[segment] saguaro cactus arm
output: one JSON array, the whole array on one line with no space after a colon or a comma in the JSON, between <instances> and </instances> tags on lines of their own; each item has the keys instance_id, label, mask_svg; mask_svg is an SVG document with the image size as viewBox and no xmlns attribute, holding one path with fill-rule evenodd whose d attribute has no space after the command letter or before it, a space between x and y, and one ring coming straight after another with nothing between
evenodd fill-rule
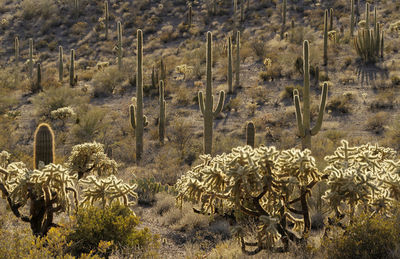
<instances>
[{"instance_id":1,"label":"saguaro cactus arm","mask_svg":"<svg viewBox=\"0 0 400 259\"><path fill-rule=\"evenodd\" d=\"M312 129L311 131L311 135L316 135L319 131L321 129L324 113L325 108L326 104L328 88L326 81L323 86L322 93L319 110L318 118L316 123Z\"/></svg>"},{"instance_id":2,"label":"saguaro cactus arm","mask_svg":"<svg viewBox=\"0 0 400 259\"><path fill-rule=\"evenodd\" d=\"M222 110L225 98L225 92L223 91L221 91L219 95L219 99L218 104L216 108L213 113L213 117L215 118Z\"/></svg>"},{"instance_id":3,"label":"saguaro cactus arm","mask_svg":"<svg viewBox=\"0 0 400 259\"><path fill-rule=\"evenodd\" d=\"M294 95L294 99L296 114L297 123L300 136L300 137L304 137L305 135L305 131L303 123L302 113L301 109L300 104L299 94L297 89L295 89L293 95Z\"/></svg>"},{"instance_id":4,"label":"saguaro cactus arm","mask_svg":"<svg viewBox=\"0 0 400 259\"><path fill-rule=\"evenodd\" d=\"M199 91L198 95L199 103L199 107L203 115L205 114L205 106L203 92L201 91Z\"/></svg>"}]
</instances>

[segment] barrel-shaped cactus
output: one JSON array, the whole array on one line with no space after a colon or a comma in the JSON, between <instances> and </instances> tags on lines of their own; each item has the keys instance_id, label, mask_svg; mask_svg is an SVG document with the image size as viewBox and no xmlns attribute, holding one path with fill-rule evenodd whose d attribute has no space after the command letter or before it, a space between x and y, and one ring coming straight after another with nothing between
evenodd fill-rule
<instances>
[{"instance_id":1,"label":"barrel-shaped cactus","mask_svg":"<svg viewBox=\"0 0 400 259\"><path fill-rule=\"evenodd\" d=\"M255 146L255 126L253 122L251 121L247 123L246 128L246 144L252 147L253 149Z\"/></svg>"},{"instance_id":2,"label":"barrel-shaped cactus","mask_svg":"<svg viewBox=\"0 0 400 259\"><path fill-rule=\"evenodd\" d=\"M327 97L328 88L327 83L324 83L322 91L322 95L319 110L318 118L316 124L312 129L310 126L310 74L309 67L310 69L309 60L309 42L304 40L303 49L303 67L304 75L303 98L303 109L300 108L300 99L299 94L297 89L293 92L294 98L294 102L295 106L298 129L302 142L302 149L311 149L311 137L317 134L321 128L322 124L323 118Z\"/></svg>"},{"instance_id":3,"label":"barrel-shaped cactus","mask_svg":"<svg viewBox=\"0 0 400 259\"><path fill-rule=\"evenodd\" d=\"M216 117L222 110L225 98L225 92L221 91L219 95L219 99L218 104L214 111L213 105L212 84L212 33L208 31L207 36L206 64L206 93L204 98L203 94L204 93L200 91L198 95L199 102L199 106L204 118L204 148L203 152L206 154L212 154L213 125L213 121Z\"/></svg>"},{"instance_id":4,"label":"barrel-shaped cactus","mask_svg":"<svg viewBox=\"0 0 400 259\"><path fill-rule=\"evenodd\" d=\"M53 131L49 125L45 123L41 123L37 128L34 134L34 169L38 169L40 160L46 165L54 162L55 158L55 154L54 150L55 150L54 144L55 144Z\"/></svg>"}]
</instances>

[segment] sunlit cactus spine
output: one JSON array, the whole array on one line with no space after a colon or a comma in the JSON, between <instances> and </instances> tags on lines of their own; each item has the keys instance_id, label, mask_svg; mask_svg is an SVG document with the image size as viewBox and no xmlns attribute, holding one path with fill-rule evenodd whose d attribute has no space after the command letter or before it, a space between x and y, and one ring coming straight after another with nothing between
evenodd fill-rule
<instances>
[{"instance_id":1,"label":"sunlit cactus spine","mask_svg":"<svg viewBox=\"0 0 400 259\"><path fill-rule=\"evenodd\" d=\"M236 74L235 82L235 86L236 88L240 87L240 31L237 31L236 40L236 52L235 69L235 76Z\"/></svg>"},{"instance_id":2,"label":"sunlit cactus spine","mask_svg":"<svg viewBox=\"0 0 400 259\"><path fill-rule=\"evenodd\" d=\"M69 76L70 76L69 80L69 84L71 87L75 86L76 81L75 78L75 50L73 49L71 49L70 54L70 59Z\"/></svg>"},{"instance_id":3,"label":"sunlit cactus spine","mask_svg":"<svg viewBox=\"0 0 400 259\"><path fill-rule=\"evenodd\" d=\"M350 25L350 36L352 37L354 34L354 24L355 20L354 19L354 0L351 0L350 4L351 6L351 10Z\"/></svg>"},{"instance_id":4,"label":"sunlit cactus spine","mask_svg":"<svg viewBox=\"0 0 400 259\"><path fill-rule=\"evenodd\" d=\"M324 15L324 34L323 38L324 42L323 51L323 64L325 67L328 63L328 11L326 8Z\"/></svg>"},{"instance_id":5,"label":"sunlit cactus spine","mask_svg":"<svg viewBox=\"0 0 400 259\"><path fill-rule=\"evenodd\" d=\"M212 33L208 31L207 36L207 44L206 67L206 94L205 99L201 90L198 95L199 102L199 106L204 118L204 148L203 152L206 154L211 154L212 150L213 128L213 120L221 111L223 107L225 96L225 92L221 91L219 95L219 99L218 104L215 110L213 112L213 106L212 83Z\"/></svg>"},{"instance_id":6,"label":"sunlit cactus spine","mask_svg":"<svg viewBox=\"0 0 400 259\"><path fill-rule=\"evenodd\" d=\"M104 4L104 12L105 18L104 16L105 22L105 37L106 41L108 39L109 23L109 8L108 1L105 1Z\"/></svg>"},{"instance_id":7,"label":"sunlit cactus spine","mask_svg":"<svg viewBox=\"0 0 400 259\"><path fill-rule=\"evenodd\" d=\"M303 45L303 67L304 75L303 98L303 109L300 108L300 99L298 89L294 90L294 101L296 112L296 117L297 121L298 129L302 142L302 149L311 149L311 137L317 134L321 128L322 124L325 107L327 96L328 88L327 83L324 83L322 91L322 95L319 110L318 118L314 127L312 129L310 126L310 76L309 67L310 69L309 60L309 42L306 40Z\"/></svg>"},{"instance_id":8,"label":"sunlit cactus spine","mask_svg":"<svg viewBox=\"0 0 400 259\"><path fill-rule=\"evenodd\" d=\"M20 46L18 37L15 37L14 43L15 59L15 64L17 68L19 64L20 49L19 51Z\"/></svg>"},{"instance_id":9,"label":"sunlit cactus spine","mask_svg":"<svg viewBox=\"0 0 400 259\"><path fill-rule=\"evenodd\" d=\"M246 144L252 147L253 149L255 146L255 126L253 122L248 122L246 128Z\"/></svg>"},{"instance_id":10,"label":"sunlit cactus spine","mask_svg":"<svg viewBox=\"0 0 400 259\"><path fill-rule=\"evenodd\" d=\"M29 77L32 78L33 78L33 67L34 63L33 58L33 40L31 37L29 40L29 52L28 67Z\"/></svg>"},{"instance_id":11,"label":"sunlit cactus spine","mask_svg":"<svg viewBox=\"0 0 400 259\"><path fill-rule=\"evenodd\" d=\"M233 75L232 58L232 38L230 37L228 37L228 73L228 93L233 93Z\"/></svg>"},{"instance_id":12,"label":"sunlit cactus spine","mask_svg":"<svg viewBox=\"0 0 400 259\"><path fill-rule=\"evenodd\" d=\"M164 144L165 134L165 126L166 108L166 103L164 95L164 85L163 81L160 81L159 86L159 103L160 107L159 122L159 139L161 144Z\"/></svg>"},{"instance_id":13,"label":"sunlit cactus spine","mask_svg":"<svg viewBox=\"0 0 400 259\"><path fill-rule=\"evenodd\" d=\"M49 163L54 163L55 159L55 144L54 135L53 131L49 125L45 123L41 123L37 128L34 134L34 168L39 170L39 163L40 161L44 163L44 165L51 164Z\"/></svg>"},{"instance_id":14,"label":"sunlit cactus spine","mask_svg":"<svg viewBox=\"0 0 400 259\"><path fill-rule=\"evenodd\" d=\"M63 72L64 74L63 66L64 68L63 59L63 50L62 46L59 46L59 59L58 64L59 62L58 66L59 74L59 81L62 82L63 80Z\"/></svg>"},{"instance_id":15,"label":"sunlit cactus spine","mask_svg":"<svg viewBox=\"0 0 400 259\"><path fill-rule=\"evenodd\" d=\"M332 31L333 29L333 17L334 13L333 8L330 8L329 13L329 21L330 19L329 24L329 31Z\"/></svg>"},{"instance_id":16,"label":"sunlit cactus spine","mask_svg":"<svg viewBox=\"0 0 400 259\"><path fill-rule=\"evenodd\" d=\"M123 46L122 37L122 26L120 21L118 21L117 26L117 39L118 37L117 46L117 51L118 67L120 71L122 68L122 63L123 51L122 44Z\"/></svg>"},{"instance_id":17,"label":"sunlit cactus spine","mask_svg":"<svg viewBox=\"0 0 400 259\"><path fill-rule=\"evenodd\" d=\"M136 161L139 162L142 156L143 150L143 135L144 127L148 124L147 117L143 115L143 34L142 30L138 29L137 32L137 60L136 93L136 107L132 105L130 106L130 110L131 126L135 129L136 145Z\"/></svg>"}]
</instances>

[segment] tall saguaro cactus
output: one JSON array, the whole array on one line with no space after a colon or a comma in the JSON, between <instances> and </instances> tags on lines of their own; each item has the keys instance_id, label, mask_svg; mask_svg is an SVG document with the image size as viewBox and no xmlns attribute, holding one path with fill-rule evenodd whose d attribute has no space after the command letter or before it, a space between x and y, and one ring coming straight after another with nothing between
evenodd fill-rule
<instances>
[{"instance_id":1,"label":"tall saguaro cactus","mask_svg":"<svg viewBox=\"0 0 400 259\"><path fill-rule=\"evenodd\" d=\"M29 53L28 66L29 76L32 80L33 76L33 67L34 63L33 58L33 40L31 37L29 40Z\"/></svg>"},{"instance_id":2,"label":"tall saguaro cactus","mask_svg":"<svg viewBox=\"0 0 400 259\"><path fill-rule=\"evenodd\" d=\"M333 8L330 8L329 11L329 21L330 19L329 24L329 31L332 31L333 29L333 18L334 12Z\"/></svg>"},{"instance_id":3,"label":"tall saguaro cactus","mask_svg":"<svg viewBox=\"0 0 400 259\"><path fill-rule=\"evenodd\" d=\"M37 79L34 92L38 92L41 91L41 78L42 80L41 64L39 63L37 63L37 76L36 80Z\"/></svg>"},{"instance_id":4,"label":"tall saguaro cactus","mask_svg":"<svg viewBox=\"0 0 400 259\"><path fill-rule=\"evenodd\" d=\"M104 20L105 18L105 37L106 41L108 39L109 23L109 8L108 1L105 1L104 4L104 10L105 14L103 15L105 15Z\"/></svg>"},{"instance_id":5,"label":"tall saguaro cactus","mask_svg":"<svg viewBox=\"0 0 400 259\"><path fill-rule=\"evenodd\" d=\"M59 65L58 63L59 71L59 81L62 82L63 80L63 72L64 74L63 65L64 67L63 62L63 50L62 46L59 46Z\"/></svg>"},{"instance_id":6,"label":"tall saguaro cactus","mask_svg":"<svg viewBox=\"0 0 400 259\"><path fill-rule=\"evenodd\" d=\"M287 5L287 0L283 0L282 17L282 24L281 35L280 35L282 40L283 38L283 37L286 25L286 21Z\"/></svg>"},{"instance_id":7,"label":"tall saguaro cactus","mask_svg":"<svg viewBox=\"0 0 400 259\"><path fill-rule=\"evenodd\" d=\"M352 37L354 34L354 20L355 22L354 17L354 0L351 0L350 4L351 6L351 11L350 26L350 36Z\"/></svg>"},{"instance_id":8,"label":"tall saguaro cactus","mask_svg":"<svg viewBox=\"0 0 400 259\"><path fill-rule=\"evenodd\" d=\"M206 70L206 94L205 98L201 90L198 95L199 101L199 106L204 118L204 148L203 152L206 154L211 154L212 150L213 128L213 120L221 111L223 107L225 96L225 92L221 91L219 95L219 100L216 108L213 112L213 107L212 82L212 33L207 31L207 37Z\"/></svg>"},{"instance_id":9,"label":"tall saguaro cactus","mask_svg":"<svg viewBox=\"0 0 400 259\"><path fill-rule=\"evenodd\" d=\"M159 140L161 144L164 144L165 134L165 126L166 108L166 103L164 95L164 82L162 81L160 81L159 86L159 103L160 107L159 118Z\"/></svg>"},{"instance_id":10,"label":"tall saguaro cactus","mask_svg":"<svg viewBox=\"0 0 400 259\"><path fill-rule=\"evenodd\" d=\"M136 80L137 78L136 85L136 107L131 104L130 109L131 126L135 129L136 145L136 161L139 162L141 158L143 151L143 135L144 127L148 125L147 117L143 115L143 34L142 30L138 29L137 32L137 73Z\"/></svg>"},{"instance_id":11,"label":"tall saguaro cactus","mask_svg":"<svg viewBox=\"0 0 400 259\"><path fill-rule=\"evenodd\" d=\"M39 162L42 161L46 165L54 162L55 158L55 154L54 150L55 150L54 144L55 144L53 131L49 125L45 123L41 123L37 128L34 134L34 168L38 170Z\"/></svg>"},{"instance_id":12,"label":"tall saguaro cactus","mask_svg":"<svg viewBox=\"0 0 400 259\"><path fill-rule=\"evenodd\" d=\"M191 27L192 23L192 6L193 5L189 4L188 15L188 24L189 28Z\"/></svg>"},{"instance_id":13,"label":"tall saguaro cactus","mask_svg":"<svg viewBox=\"0 0 400 259\"><path fill-rule=\"evenodd\" d=\"M323 55L323 64L325 67L328 63L328 11L326 8L324 15L324 33L323 40L324 38Z\"/></svg>"},{"instance_id":14,"label":"tall saguaro cactus","mask_svg":"<svg viewBox=\"0 0 400 259\"><path fill-rule=\"evenodd\" d=\"M232 58L232 38L230 37L228 37L228 73L228 93L233 93L233 75Z\"/></svg>"},{"instance_id":15,"label":"tall saguaro cactus","mask_svg":"<svg viewBox=\"0 0 400 259\"><path fill-rule=\"evenodd\" d=\"M123 46L122 39L122 26L120 21L118 21L117 26L117 39L118 37L117 46L117 51L118 67L120 71L122 68L122 63L123 51L122 44Z\"/></svg>"},{"instance_id":16,"label":"tall saguaro cactus","mask_svg":"<svg viewBox=\"0 0 400 259\"><path fill-rule=\"evenodd\" d=\"M240 31L237 31L236 40L236 53L235 70L235 76L236 74L235 83L235 88L241 87L240 86Z\"/></svg>"},{"instance_id":17,"label":"tall saguaro cactus","mask_svg":"<svg viewBox=\"0 0 400 259\"><path fill-rule=\"evenodd\" d=\"M15 64L17 68L19 64L19 58L20 54L19 52L20 46L18 37L15 37L14 43L15 57Z\"/></svg>"},{"instance_id":18,"label":"tall saguaro cactus","mask_svg":"<svg viewBox=\"0 0 400 259\"><path fill-rule=\"evenodd\" d=\"M70 54L70 59L69 76L70 76L69 81L70 86L73 87L75 84L75 62L75 53L74 49L71 49Z\"/></svg>"},{"instance_id":19,"label":"tall saguaro cactus","mask_svg":"<svg viewBox=\"0 0 400 259\"><path fill-rule=\"evenodd\" d=\"M246 128L246 144L252 147L253 149L255 146L255 126L253 122L251 121L247 123Z\"/></svg>"},{"instance_id":20,"label":"tall saguaro cactus","mask_svg":"<svg viewBox=\"0 0 400 259\"><path fill-rule=\"evenodd\" d=\"M309 42L306 40L303 45L303 60L304 58L303 67L304 75L303 98L303 108L301 111L300 104L300 100L298 91L294 89L294 101L296 112L297 123L300 136L302 140L302 149L311 149L311 137L317 134L321 128L322 124L323 118L327 97L328 87L326 83L323 84L322 94L317 122L313 128L310 128L310 76L309 67L310 69L309 60Z\"/></svg>"}]
</instances>

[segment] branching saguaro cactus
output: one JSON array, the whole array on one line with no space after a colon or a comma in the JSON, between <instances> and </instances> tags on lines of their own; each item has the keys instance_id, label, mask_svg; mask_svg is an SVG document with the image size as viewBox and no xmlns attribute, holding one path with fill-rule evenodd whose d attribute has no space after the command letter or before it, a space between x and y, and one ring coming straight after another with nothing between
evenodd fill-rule
<instances>
[{"instance_id":1,"label":"branching saguaro cactus","mask_svg":"<svg viewBox=\"0 0 400 259\"><path fill-rule=\"evenodd\" d=\"M294 97L294 101L296 112L297 123L300 136L302 140L302 149L311 149L311 137L317 134L321 128L322 124L325 107L328 93L328 88L327 83L324 83L322 91L322 95L320 104L318 117L317 121L315 125L311 130L310 125L310 76L309 67L310 69L309 60L309 42L304 40L303 47L303 67L304 75L303 98L303 108L301 111L300 104L300 99L299 94L296 88L293 93Z\"/></svg>"},{"instance_id":2,"label":"branching saguaro cactus","mask_svg":"<svg viewBox=\"0 0 400 259\"><path fill-rule=\"evenodd\" d=\"M41 123L37 128L34 134L34 168L39 170L39 162L43 162L45 166L46 165L54 162L55 158L55 144L54 135L53 131L49 125L45 123Z\"/></svg>"},{"instance_id":3,"label":"branching saguaro cactus","mask_svg":"<svg viewBox=\"0 0 400 259\"><path fill-rule=\"evenodd\" d=\"M137 32L137 72L136 81L136 107L133 105L130 106L130 119L131 125L135 131L136 143L136 161L139 162L141 158L143 151L143 135L144 127L148 125L147 117L143 115L143 32L139 29Z\"/></svg>"},{"instance_id":4,"label":"branching saguaro cactus","mask_svg":"<svg viewBox=\"0 0 400 259\"><path fill-rule=\"evenodd\" d=\"M33 55L33 40L31 37L29 40L29 51L28 68L29 76L32 80L33 76L33 68L34 64Z\"/></svg>"},{"instance_id":5,"label":"branching saguaro cactus","mask_svg":"<svg viewBox=\"0 0 400 259\"><path fill-rule=\"evenodd\" d=\"M117 47L116 45L117 53L118 67L120 71L122 69L122 65L123 49L122 44L123 46L122 37L122 26L120 21L118 21L117 26Z\"/></svg>"},{"instance_id":6,"label":"branching saguaro cactus","mask_svg":"<svg viewBox=\"0 0 400 259\"><path fill-rule=\"evenodd\" d=\"M303 203L307 194L313 186L322 179L322 175L316 167L315 160L310 154L310 150L302 150L294 149L279 151L274 147L262 147L254 149L249 146L233 148L231 153L217 156L213 158L209 155L200 155L202 163L184 174L177 182L175 186L178 191L177 201L188 200L201 204L201 212L216 211L222 214L235 212L234 215L243 214L257 222L256 242L245 242L246 233L241 225L234 228L234 234L239 238L243 253L250 255L256 254L263 250L271 250L275 252L283 252L289 250L289 240L298 243L306 239L311 226L308 214L308 205ZM301 210L295 208L296 203L301 203ZM291 228L289 223L294 223Z\"/></svg>"},{"instance_id":7,"label":"branching saguaro cactus","mask_svg":"<svg viewBox=\"0 0 400 259\"><path fill-rule=\"evenodd\" d=\"M108 1L105 1L104 4L104 14L105 18L104 16L105 22L105 39L108 40L109 23L109 6Z\"/></svg>"},{"instance_id":8,"label":"branching saguaro cactus","mask_svg":"<svg viewBox=\"0 0 400 259\"><path fill-rule=\"evenodd\" d=\"M227 55L228 63L228 77L227 75L228 81L228 93L232 94L234 92L233 85L233 75L232 58L232 39L229 35L228 40L228 57Z\"/></svg>"},{"instance_id":9,"label":"branching saguaro cactus","mask_svg":"<svg viewBox=\"0 0 400 259\"><path fill-rule=\"evenodd\" d=\"M354 39L354 47L357 53L364 63L373 63L377 62L380 51L382 55L381 45L383 35L380 31L380 26L381 25L377 24L377 30L375 34L373 30L362 29L362 28L358 31L358 35Z\"/></svg>"},{"instance_id":10,"label":"branching saguaro cactus","mask_svg":"<svg viewBox=\"0 0 400 259\"><path fill-rule=\"evenodd\" d=\"M253 149L255 146L255 126L253 122L248 122L246 126L246 144L252 147Z\"/></svg>"},{"instance_id":11,"label":"branching saguaro cactus","mask_svg":"<svg viewBox=\"0 0 400 259\"><path fill-rule=\"evenodd\" d=\"M220 113L223 107L225 96L225 92L221 91L219 95L219 100L216 108L213 112L213 107L212 82L212 33L208 31L207 36L206 71L206 94L205 99L201 90L198 95L199 102L199 106L204 118L204 148L203 152L206 154L211 154L212 150L213 128L213 121L216 116Z\"/></svg>"},{"instance_id":12,"label":"branching saguaro cactus","mask_svg":"<svg viewBox=\"0 0 400 259\"><path fill-rule=\"evenodd\" d=\"M71 87L75 86L76 82L75 71L75 53L74 49L71 49L70 54L70 59L69 76L69 84Z\"/></svg>"},{"instance_id":13,"label":"branching saguaro cactus","mask_svg":"<svg viewBox=\"0 0 400 259\"><path fill-rule=\"evenodd\" d=\"M235 69L235 76L236 74L235 83L235 88L239 88L240 86L240 31L237 31L236 40L236 52Z\"/></svg>"},{"instance_id":14,"label":"branching saguaro cactus","mask_svg":"<svg viewBox=\"0 0 400 259\"><path fill-rule=\"evenodd\" d=\"M326 66L327 66L328 62L328 11L326 8L324 15L324 31L323 38L324 42L323 51L323 65Z\"/></svg>"},{"instance_id":15,"label":"branching saguaro cactus","mask_svg":"<svg viewBox=\"0 0 400 259\"><path fill-rule=\"evenodd\" d=\"M63 67L64 69L63 56L63 50L62 46L59 46L59 60L58 62L59 82L63 82L63 78L64 72Z\"/></svg>"},{"instance_id":16,"label":"branching saguaro cactus","mask_svg":"<svg viewBox=\"0 0 400 259\"><path fill-rule=\"evenodd\" d=\"M166 108L166 103L164 95L164 85L163 81L160 81L159 86L159 103L160 107L159 114L159 140L161 144L164 144L165 134L165 126Z\"/></svg>"}]
</instances>

